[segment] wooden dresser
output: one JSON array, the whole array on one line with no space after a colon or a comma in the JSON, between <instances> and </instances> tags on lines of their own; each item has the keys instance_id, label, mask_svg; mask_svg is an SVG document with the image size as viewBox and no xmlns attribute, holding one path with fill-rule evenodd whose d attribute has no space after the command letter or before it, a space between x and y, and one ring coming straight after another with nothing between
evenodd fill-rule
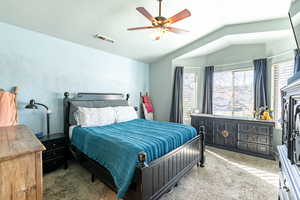
<instances>
[{"instance_id":1,"label":"wooden dresser","mask_svg":"<svg viewBox=\"0 0 300 200\"><path fill-rule=\"evenodd\" d=\"M42 152L45 148L29 128L23 125L16 125L18 126L4 127L0 127L0 200L42 200L43 196L42 177Z\"/></svg>"},{"instance_id":2,"label":"wooden dresser","mask_svg":"<svg viewBox=\"0 0 300 200\"><path fill-rule=\"evenodd\" d=\"M268 121L234 117L226 116L222 116L203 114L192 114L191 117L192 118L191 125L198 130L200 126L205 126L206 130L206 137L205 141L207 145L209 145L221 148L251 155L270 159L274 159L273 144L273 130L275 126L275 121Z\"/></svg>"}]
</instances>

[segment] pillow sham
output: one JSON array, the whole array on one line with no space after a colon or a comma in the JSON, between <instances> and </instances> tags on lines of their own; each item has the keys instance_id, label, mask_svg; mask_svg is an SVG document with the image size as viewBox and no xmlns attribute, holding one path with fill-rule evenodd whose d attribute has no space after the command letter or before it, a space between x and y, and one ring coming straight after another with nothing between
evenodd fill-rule
<instances>
[{"instance_id":1,"label":"pillow sham","mask_svg":"<svg viewBox=\"0 0 300 200\"><path fill-rule=\"evenodd\" d=\"M111 124L115 123L116 119L116 116L115 111L112 107L96 108L78 107L78 110L74 113L74 117L77 122L77 125L79 125L83 127L94 126L102 126Z\"/></svg>"},{"instance_id":2,"label":"pillow sham","mask_svg":"<svg viewBox=\"0 0 300 200\"><path fill-rule=\"evenodd\" d=\"M124 122L136 119L138 118L137 112L135 111L134 107L130 106L117 106L119 107L114 107L116 114L116 121L117 123L122 122Z\"/></svg>"}]
</instances>

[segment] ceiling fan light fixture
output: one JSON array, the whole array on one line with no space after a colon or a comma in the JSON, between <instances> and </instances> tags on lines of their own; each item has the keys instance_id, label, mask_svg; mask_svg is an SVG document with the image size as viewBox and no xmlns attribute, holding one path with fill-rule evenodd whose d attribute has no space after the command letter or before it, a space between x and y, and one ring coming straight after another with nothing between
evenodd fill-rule
<instances>
[{"instance_id":1,"label":"ceiling fan light fixture","mask_svg":"<svg viewBox=\"0 0 300 200\"><path fill-rule=\"evenodd\" d=\"M153 17L144 7L140 7L136 8L136 10L150 21L152 26L147 26L131 28L126 29L129 31L140 30L150 29L154 29L156 30L154 35L155 40L159 40L162 36L169 32L172 32L178 34L183 34L187 32L186 30L178 28L172 27L170 27L170 25L182 20L186 18L191 16L190 10L186 9L185 9L180 12L169 18L162 16L161 10L161 6L162 0L158 0L159 2L159 14L157 17Z\"/></svg>"},{"instance_id":2,"label":"ceiling fan light fixture","mask_svg":"<svg viewBox=\"0 0 300 200\"><path fill-rule=\"evenodd\" d=\"M159 40L165 35L169 32L169 30L165 28L161 27L156 29L155 30L153 34L151 34L151 38L156 41Z\"/></svg>"}]
</instances>

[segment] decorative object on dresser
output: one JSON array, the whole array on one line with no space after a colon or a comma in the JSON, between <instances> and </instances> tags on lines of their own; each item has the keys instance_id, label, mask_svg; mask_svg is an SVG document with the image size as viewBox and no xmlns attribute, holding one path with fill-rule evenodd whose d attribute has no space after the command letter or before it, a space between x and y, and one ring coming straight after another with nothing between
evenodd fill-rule
<instances>
[{"instance_id":1,"label":"decorative object on dresser","mask_svg":"<svg viewBox=\"0 0 300 200\"><path fill-rule=\"evenodd\" d=\"M29 104L28 104L24 107L27 109L38 109L38 106L41 106L45 108L47 112L46 116L47 122L47 137L49 137L50 131L50 114L51 112L47 106L43 104L35 102L35 100L33 99L31 99Z\"/></svg>"},{"instance_id":2,"label":"decorative object on dresser","mask_svg":"<svg viewBox=\"0 0 300 200\"><path fill-rule=\"evenodd\" d=\"M50 172L58 168L63 165L66 170L68 167L68 163L67 161L68 157L68 153L67 140L64 133L56 133L54 134L50 134L49 136L45 136L41 138L39 138L40 140L46 148L46 149L43 153L42 158L43 156L43 172L46 173Z\"/></svg>"},{"instance_id":3,"label":"decorative object on dresser","mask_svg":"<svg viewBox=\"0 0 300 200\"><path fill-rule=\"evenodd\" d=\"M174 186L176 186L178 181L195 165L204 167L204 129L201 129L196 136L191 139L181 146L158 158L146 164L147 158L146 153L142 152L138 153L137 156L138 163L136 164L133 178L124 198L124 199L137 200L157 200L166 192L170 190ZM76 111L75 107L90 107L94 108L123 106L128 106L128 98L124 99L124 95L115 93L79 93L72 98L68 98L70 93L66 92L64 102L64 128L67 139L69 138L69 134L73 134L70 127L76 124L73 113ZM71 150L75 158L80 161L80 164L91 172L91 177L92 181L96 178L98 178L105 184L113 190L117 192L118 191L113 178L109 170L93 159L86 154L82 152L75 145L70 144ZM158 122L150 121L146 121L146 123L160 123Z\"/></svg>"},{"instance_id":4,"label":"decorative object on dresser","mask_svg":"<svg viewBox=\"0 0 300 200\"><path fill-rule=\"evenodd\" d=\"M191 116L192 120L191 123L198 131L200 126L205 126L206 130L206 137L205 144L225 149L247 154L261 157L269 159L274 159L273 146L272 142L273 138L273 130L275 126L275 121L270 121L238 118L232 117L220 116L205 114L192 114Z\"/></svg>"},{"instance_id":5,"label":"decorative object on dresser","mask_svg":"<svg viewBox=\"0 0 300 200\"><path fill-rule=\"evenodd\" d=\"M8 92L3 89L0 88L0 127L17 125L18 121L17 102L17 98L18 88L16 87L14 87L11 92Z\"/></svg>"},{"instance_id":6,"label":"decorative object on dresser","mask_svg":"<svg viewBox=\"0 0 300 200\"><path fill-rule=\"evenodd\" d=\"M44 147L29 128L23 125L16 125L18 126L1 127L0 130L0 197L1 200L42 200L43 196L42 177L42 152L45 148Z\"/></svg>"}]
</instances>

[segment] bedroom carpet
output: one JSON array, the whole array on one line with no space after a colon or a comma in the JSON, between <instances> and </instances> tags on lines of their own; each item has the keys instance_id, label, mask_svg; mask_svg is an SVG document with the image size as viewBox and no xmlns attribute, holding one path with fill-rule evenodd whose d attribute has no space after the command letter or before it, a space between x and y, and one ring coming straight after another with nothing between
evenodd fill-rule
<instances>
[{"instance_id":1,"label":"bedroom carpet","mask_svg":"<svg viewBox=\"0 0 300 200\"><path fill-rule=\"evenodd\" d=\"M194 167L189 174L182 178L177 187L173 189L162 197L161 200L251 200L273 200L277 199L278 176L278 170L276 162L219 149L210 147L207 147L206 156L206 168L200 168ZM44 176L44 200L116 200L115 194L98 180L91 184L89 173L75 162L71 162L68 170L59 169Z\"/></svg>"}]
</instances>

